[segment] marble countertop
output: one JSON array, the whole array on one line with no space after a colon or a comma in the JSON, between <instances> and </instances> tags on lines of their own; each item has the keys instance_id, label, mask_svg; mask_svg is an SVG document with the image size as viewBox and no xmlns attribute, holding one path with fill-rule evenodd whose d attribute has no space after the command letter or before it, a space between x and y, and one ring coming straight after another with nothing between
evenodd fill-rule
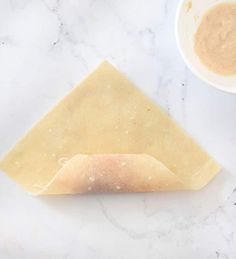
<instances>
[{"instance_id":1,"label":"marble countertop","mask_svg":"<svg viewBox=\"0 0 236 259\"><path fill-rule=\"evenodd\" d=\"M167 259L199 259L236 259L236 95L227 94L214 89L197 79L186 67L181 58L176 46L174 31L174 21L178 0L130 0L126 1L112 0L1 0L0 5L0 155L1 157L32 125L103 60L108 59L121 70L173 117L223 166L222 173L204 189L198 192L186 192L143 194L112 194L52 197L36 198L27 194L4 174L0 172L0 259L75 259L79 258L98 259L154 258Z\"/></svg>"}]
</instances>

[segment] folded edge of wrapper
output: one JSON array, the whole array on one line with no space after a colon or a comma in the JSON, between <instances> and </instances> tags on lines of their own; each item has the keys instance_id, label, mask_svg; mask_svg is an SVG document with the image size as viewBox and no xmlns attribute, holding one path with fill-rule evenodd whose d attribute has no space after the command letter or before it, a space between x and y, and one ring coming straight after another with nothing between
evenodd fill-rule
<instances>
[{"instance_id":1,"label":"folded edge of wrapper","mask_svg":"<svg viewBox=\"0 0 236 259\"><path fill-rule=\"evenodd\" d=\"M103 154L99 155L77 155L67 161L47 185L36 194L46 195L49 194L68 194L94 192L146 192L165 191L188 190L198 190L202 188L213 178L220 168L213 160L210 160L195 172L194 173L191 178L181 179L178 177L161 162L149 155L143 154ZM204 172L208 172L208 178L203 177Z\"/></svg>"},{"instance_id":2,"label":"folded edge of wrapper","mask_svg":"<svg viewBox=\"0 0 236 259\"><path fill-rule=\"evenodd\" d=\"M94 192L147 192L162 191L185 190L197 190L202 188L219 172L220 166L214 160L209 157L204 164L195 169L190 176L181 178L172 171L163 163L149 154L121 154L117 153L109 154L80 154L80 153L71 157L64 162L61 167L46 184L42 186L35 184L33 190L27 187L27 184L22 184L22 180L18 181L17 176L9 174L12 178L22 186L27 191L34 195L65 194L85 193ZM6 172L13 166L8 164L11 160L6 162L2 159L0 166ZM102 66L111 66L106 61Z\"/></svg>"}]
</instances>

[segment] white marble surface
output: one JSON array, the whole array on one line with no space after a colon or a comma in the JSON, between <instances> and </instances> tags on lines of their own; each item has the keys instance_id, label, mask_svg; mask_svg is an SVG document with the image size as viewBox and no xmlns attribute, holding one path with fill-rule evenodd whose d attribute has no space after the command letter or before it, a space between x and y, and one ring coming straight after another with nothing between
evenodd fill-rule
<instances>
[{"instance_id":1,"label":"white marble surface","mask_svg":"<svg viewBox=\"0 0 236 259\"><path fill-rule=\"evenodd\" d=\"M223 93L208 86L193 76L185 66L177 50L174 33L174 18L178 0L0 0L0 157L4 154L38 119L103 59L108 59L120 69L151 97L162 106L221 163L225 170L203 191L197 192L159 193L153 194L93 195L39 198L31 197L1 172L0 174L0 259L75 259L79 258L98 259L112 258L117 259L135 258L186 259L236 259L236 175L236 96Z\"/></svg>"}]
</instances>

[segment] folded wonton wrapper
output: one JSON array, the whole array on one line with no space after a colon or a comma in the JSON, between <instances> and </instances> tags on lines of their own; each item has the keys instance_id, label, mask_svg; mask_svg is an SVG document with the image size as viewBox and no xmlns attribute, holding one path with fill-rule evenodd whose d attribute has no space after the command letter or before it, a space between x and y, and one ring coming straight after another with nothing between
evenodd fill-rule
<instances>
[{"instance_id":1,"label":"folded wonton wrapper","mask_svg":"<svg viewBox=\"0 0 236 259\"><path fill-rule=\"evenodd\" d=\"M202 188L215 176L220 169L219 165L215 162L182 130L177 126L175 122L112 66L107 62L105 62L67 96L32 129L7 155L0 163L0 167L11 177L25 189L32 194L65 194L95 192L144 192L164 190L176 190L187 189L194 190Z\"/></svg>"}]
</instances>

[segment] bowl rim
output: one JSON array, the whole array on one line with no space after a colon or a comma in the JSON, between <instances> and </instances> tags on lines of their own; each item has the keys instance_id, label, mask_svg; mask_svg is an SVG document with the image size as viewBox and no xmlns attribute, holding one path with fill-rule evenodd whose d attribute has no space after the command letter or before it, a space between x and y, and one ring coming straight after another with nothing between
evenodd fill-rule
<instances>
[{"instance_id":1,"label":"bowl rim","mask_svg":"<svg viewBox=\"0 0 236 259\"><path fill-rule=\"evenodd\" d=\"M235 91L229 90L225 87L210 80L201 74L189 60L182 47L180 39L179 30L179 22L181 10L183 6L183 4L187 1L185 0L180 0L178 4L176 13L175 18L175 36L177 44L178 49L185 63L191 72L197 77L204 82L205 82L209 85L207 86L213 87L218 90L222 91L229 94L236 94L236 88Z\"/></svg>"}]
</instances>

